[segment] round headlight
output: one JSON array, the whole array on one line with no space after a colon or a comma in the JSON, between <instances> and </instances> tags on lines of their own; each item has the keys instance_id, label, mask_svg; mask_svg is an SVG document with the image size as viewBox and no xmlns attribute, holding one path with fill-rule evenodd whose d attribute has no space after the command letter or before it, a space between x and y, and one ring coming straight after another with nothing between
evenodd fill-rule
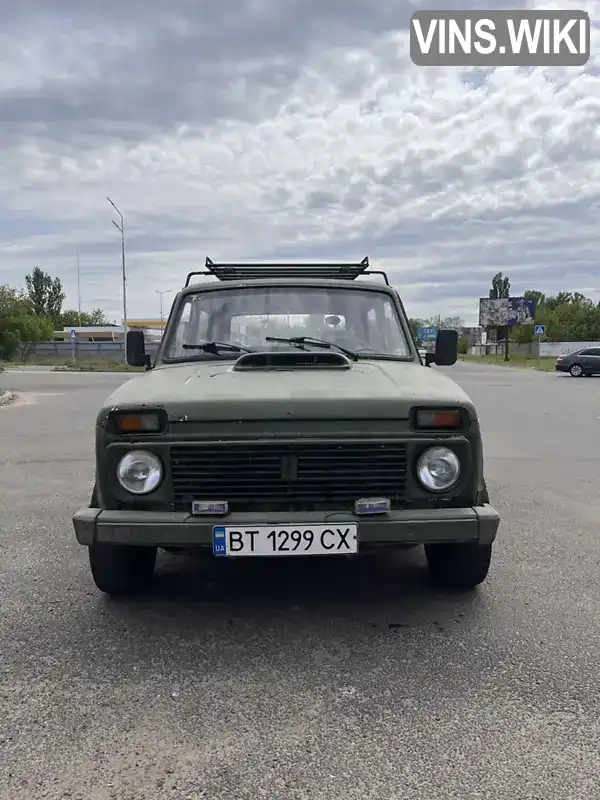
<instances>
[{"instance_id":1,"label":"round headlight","mask_svg":"<svg viewBox=\"0 0 600 800\"><path fill-rule=\"evenodd\" d=\"M133 494L140 495L147 494L155 490L161 482L163 475L162 463L157 456L150 452L142 450L134 450L123 456L117 465L117 475L119 482L124 489Z\"/></svg>"},{"instance_id":2,"label":"round headlight","mask_svg":"<svg viewBox=\"0 0 600 800\"><path fill-rule=\"evenodd\" d=\"M440 492L451 488L458 480L460 476L460 462L455 452L447 447L431 447L424 451L417 462L417 476L423 487L432 492Z\"/></svg>"}]
</instances>

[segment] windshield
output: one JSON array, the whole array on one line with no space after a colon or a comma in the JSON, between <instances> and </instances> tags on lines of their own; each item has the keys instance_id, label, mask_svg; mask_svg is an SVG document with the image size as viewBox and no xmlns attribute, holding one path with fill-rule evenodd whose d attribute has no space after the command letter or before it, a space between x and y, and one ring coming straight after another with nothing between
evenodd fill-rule
<instances>
[{"instance_id":1,"label":"windshield","mask_svg":"<svg viewBox=\"0 0 600 800\"><path fill-rule=\"evenodd\" d=\"M187 296L178 313L170 323L162 356L165 360L180 359L216 358L214 353L190 350L190 346L212 341L225 342L253 350L274 350L289 349L289 344L266 341L266 337L312 337L352 350L365 357L379 356L410 358L411 352L392 298L385 292L353 288L275 287L260 287L199 291ZM237 353L221 352L220 357L238 358Z\"/></svg>"}]
</instances>

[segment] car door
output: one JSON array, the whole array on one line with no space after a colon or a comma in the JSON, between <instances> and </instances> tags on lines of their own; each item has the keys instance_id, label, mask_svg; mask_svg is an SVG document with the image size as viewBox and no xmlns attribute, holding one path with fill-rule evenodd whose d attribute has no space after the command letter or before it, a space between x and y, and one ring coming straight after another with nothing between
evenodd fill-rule
<instances>
[{"instance_id":1,"label":"car door","mask_svg":"<svg viewBox=\"0 0 600 800\"><path fill-rule=\"evenodd\" d=\"M580 352L581 364L585 372L589 374L600 374L600 348L588 348Z\"/></svg>"}]
</instances>

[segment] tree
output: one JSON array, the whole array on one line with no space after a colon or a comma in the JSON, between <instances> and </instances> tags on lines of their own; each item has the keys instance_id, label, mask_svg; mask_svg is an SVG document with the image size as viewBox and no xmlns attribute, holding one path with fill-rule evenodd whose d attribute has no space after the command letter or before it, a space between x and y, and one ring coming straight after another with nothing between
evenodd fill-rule
<instances>
[{"instance_id":1,"label":"tree","mask_svg":"<svg viewBox=\"0 0 600 800\"><path fill-rule=\"evenodd\" d=\"M108 319L102 309L97 308L88 313L90 326L104 326L109 324Z\"/></svg>"},{"instance_id":2,"label":"tree","mask_svg":"<svg viewBox=\"0 0 600 800\"><path fill-rule=\"evenodd\" d=\"M578 292L573 293L569 292L560 292L555 296L550 298L545 302L550 310L556 310L560 307L570 305L582 308L594 308L594 303L582 294Z\"/></svg>"},{"instance_id":3,"label":"tree","mask_svg":"<svg viewBox=\"0 0 600 800\"><path fill-rule=\"evenodd\" d=\"M465 326L464 321L461 317L456 315L443 318L439 315L431 320L431 327L455 330L461 332Z\"/></svg>"},{"instance_id":4,"label":"tree","mask_svg":"<svg viewBox=\"0 0 600 800\"><path fill-rule=\"evenodd\" d=\"M416 318L409 318L409 325L414 338L417 339L418 335L418 329L425 326L424 321L420 319Z\"/></svg>"},{"instance_id":5,"label":"tree","mask_svg":"<svg viewBox=\"0 0 600 800\"><path fill-rule=\"evenodd\" d=\"M503 276L503 272L497 272L492 279L492 286L489 292L489 298L495 299L504 298L508 298L510 295L510 281L508 277Z\"/></svg>"},{"instance_id":6,"label":"tree","mask_svg":"<svg viewBox=\"0 0 600 800\"><path fill-rule=\"evenodd\" d=\"M0 359L11 359L17 354L21 343L51 339L53 334L53 326L51 320L36 315L29 297L21 291L5 285L0 287Z\"/></svg>"},{"instance_id":7,"label":"tree","mask_svg":"<svg viewBox=\"0 0 600 800\"><path fill-rule=\"evenodd\" d=\"M588 298L579 292L559 292L554 296L547 297L543 293L536 290L527 290L523 296L536 300L535 322L546 327L546 338L552 341L600 341L600 309ZM530 325L514 327L511 332L512 338L519 343L531 342L534 337L534 327Z\"/></svg>"},{"instance_id":8,"label":"tree","mask_svg":"<svg viewBox=\"0 0 600 800\"><path fill-rule=\"evenodd\" d=\"M59 321L59 328L70 327L78 327L105 326L109 324L104 312L100 309L95 309L91 312L81 312L81 314L76 310L67 310L61 313Z\"/></svg>"},{"instance_id":9,"label":"tree","mask_svg":"<svg viewBox=\"0 0 600 800\"><path fill-rule=\"evenodd\" d=\"M65 296L60 279L51 277L36 265L31 273L25 276L28 296L33 308L34 314L40 317L46 317L51 320L56 328L60 321L60 316Z\"/></svg>"}]
</instances>

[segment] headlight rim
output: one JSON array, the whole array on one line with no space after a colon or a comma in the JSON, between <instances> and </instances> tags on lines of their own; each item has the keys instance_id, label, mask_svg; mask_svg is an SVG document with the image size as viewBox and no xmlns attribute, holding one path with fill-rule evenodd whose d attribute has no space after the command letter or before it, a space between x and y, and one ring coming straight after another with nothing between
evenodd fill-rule
<instances>
[{"instance_id":1,"label":"headlight rim","mask_svg":"<svg viewBox=\"0 0 600 800\"><path fill-rule=\"evenodd\" d=\"M415 474L419 487L423 490L434 495L441 495L454 489L460 484L463 473L463 464L460 455L454 448L440 443L441 444L431 444L424 448L419 454L415 464ZM457 470L454 480L449 484L441 488L436 488L428 485L422 480L420 472L423 465L422 463L426 455L438 450L442 450L446 454L451 454L456 461Z\"/></svg>"},{"instance_id":2,"label":"headlight rim","mask_svg":"<svg viewBox=\"0 0 600 800\"><path fill-rule=\"evenodd\" d=\"M165 468L162 459L155 453L150 450L141 448L135 448L124 453L117 462L115 470L118 483L121 489L131 495L138 497L147 496L158 490L164 481L165 473ZM133 489L124 483L121 476L121 467L125 459L137 456L139 459L140 454L150 459L158 470L158 478L152 488L141 491Z\"/></svg>"}]
</instances>

